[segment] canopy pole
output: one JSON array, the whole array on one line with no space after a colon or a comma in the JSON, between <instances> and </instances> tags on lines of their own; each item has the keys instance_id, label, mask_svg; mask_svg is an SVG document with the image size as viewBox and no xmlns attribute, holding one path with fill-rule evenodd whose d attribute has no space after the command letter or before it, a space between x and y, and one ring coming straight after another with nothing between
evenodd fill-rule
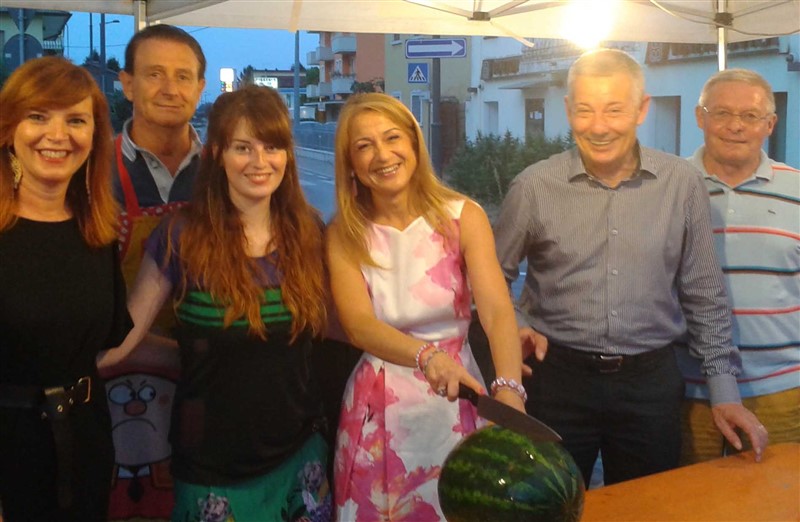
<instances>
[{"instance_id":1,"label":"canopy pole","mask_svg":"<svg viewBox=\"0 0 800 522\"><path fill-rule=\"evenodd\" d=\"M149 25L147 20L146 1L144 0L134 0L133 3L134 29L135 33L143 29Z\"/></svg>"},{"instance_id":2,"label":"canopy pole","mask_svg":"<svg viewBox=\"0 0 800 522\"><path fill-rule=\"evenodd\" d=\"M727 68L727 30L732 24L732 16L727 10L727 0L717 0L716 4L717 8L717 12L715 16L715 20L717 28L718 44L718 68L720 72Z\"/></svg>"},{"instance_id":3,"label":"canopy pole","mask_svg":"<svg viewBox=\"0 0 800 522\"><path fill-rule=\"evenodd\" d=\"M300 64L300 35L299 30L295 30L294 55L293 94L294 101L293 102L293 125L297 126L300 121L300 78L299 74Z\"/></svg>"}]
</instances>

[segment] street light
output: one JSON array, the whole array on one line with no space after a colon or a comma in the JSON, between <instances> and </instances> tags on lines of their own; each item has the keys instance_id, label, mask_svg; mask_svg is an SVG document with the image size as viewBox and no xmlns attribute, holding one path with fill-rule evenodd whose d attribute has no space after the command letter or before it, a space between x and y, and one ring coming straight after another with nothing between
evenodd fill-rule
<instances>
[{"instance_id":1,"label":"street light","mask_svg":"<svg viewBox=\"0 0 800 522\"><path fill-rule=\"evenodd\" d=\"M100 82L102 91L105 96L106 92L106 73L107 69L106 62L105 25L120 23L119 18L105 22L105 14L101 12L100 17L100 74L101 78ZM92 13L89 13L90 45L90 51L89 55L90 61L93 51L94 53L93 40L93 17Z\"/></svg>"}]
</instances>

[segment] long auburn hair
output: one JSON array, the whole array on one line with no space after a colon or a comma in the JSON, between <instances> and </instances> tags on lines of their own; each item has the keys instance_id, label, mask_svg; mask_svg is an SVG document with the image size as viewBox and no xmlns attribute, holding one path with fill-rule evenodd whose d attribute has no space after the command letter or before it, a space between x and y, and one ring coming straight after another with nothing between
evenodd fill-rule
<instances>
[{"instance_id":1,"label":"long auburn hair","mask_svg":"<svg viewBox=\"0 0 800 522\"><path fill-rule=\"evenodd\" d=\"M83 237L87 244L93 247L101 247L114 241L117 236L117 206L111 189L112 130L108 105L96 82L86 70L60 57L44 57L28 61L14 71L8 79L0 92L0 186L0 233L13 227L17 219L18 203L10 161L16 128L31 110L65 109L83 101L86 97L91 97L94 123L92 146L88 159L71 177L66 194L66 203L76 219ZM91 193L87 194L87 174Z\"/></svg>"},{"instance_id":2,"label":"long auburn hair","mask_svg":"<svg viewBox=\"0 0 800 522\"><path fill-rule=\"evenodd\" d=\"M264 256L274 248L277 253L277 268L282 277L280 284L283 302L292 314L291 338L308 329L316 336L324 331L326 319L325 299L327 287L323 263L322 221L317 211L307 203L299 181L289 114L284 101L276 91L267 87L248 86L240 90L220 95L211 109L206 143L191 203L182 213L187 219L179 240L181 264L184 270L183 293L177 301L183 300L189 281L198 281L215 299L227 306L224 323L227 327L236 319L247 317L251 334L266 338L267 331L259 310L265 296L258 280L259 268L246 252L246 238L239 212L230 198L226 172L222 161L223 151L229 146L236 127L241 121L245 121L256 139L287 151L287 162L283 180L271 197L269 211L272 228L272 240L265 250Z\"/></svg>"},{"instance_id":3,"label":"long auburn hair","mask_svg":"<svg viewBox=\"0 0 800 522\"><path fill-rule=\"evenodd\" d=\"M332 230L345 245L344 251L349 253L358 264L377 266L369 253L367 230L373 214L372 194L353 174L353 167L350 155L350 148L352 143L351 126L355 117L367 111L373 111L386 117L408 134L412 142L417 161L417 167L410 180L410 203L413 211L420 215L439 233L450 239L454 233L451 214L447 211L447 202L465 197L442 184L435 174L429 155L425 146L422 132L414 116L407 107L394 97L380 93L362 93L350 97L340 113L335 138L335 187L338 209Z\"/></svg>"}]
</instances>

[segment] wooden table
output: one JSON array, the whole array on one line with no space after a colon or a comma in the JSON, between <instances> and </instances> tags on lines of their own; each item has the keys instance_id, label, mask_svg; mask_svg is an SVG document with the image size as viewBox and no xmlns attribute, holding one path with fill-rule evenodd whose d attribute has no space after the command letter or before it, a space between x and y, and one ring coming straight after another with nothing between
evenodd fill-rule
<instances>
[{"instance_id":1,"label":"wooden table","mask_svg":"<svg viewBox=\"0 0 800 522\"><path fill-rule=\"evenodd\" d=\"M588 491L586 495L582 521L682 521L752 522L757 521L800 521L800 442L767 446L762 462L755 464L752 452L722 458Z\"/></svg>"}]
</instances>

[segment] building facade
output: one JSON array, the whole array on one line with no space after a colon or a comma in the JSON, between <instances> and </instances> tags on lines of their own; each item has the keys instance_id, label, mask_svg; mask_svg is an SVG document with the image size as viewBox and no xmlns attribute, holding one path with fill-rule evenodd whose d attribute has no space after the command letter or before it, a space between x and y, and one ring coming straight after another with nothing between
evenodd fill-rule
<instances>
[{"instance_id":1,"label":"building facade","mask_svg":"<svg viewBox=\"0 0 800 522\"><path fill-rule=\"evenodd\" d=\"M317 122L336 122L342 105L355 90L362 89L383 90L384 57L383 52L383 35L334 32L319 32L319 45L316 50L308 53L306 63L310 66L319 66L319 83L307 86L307 96L309 100L315 100ZM362 85L353 87L357 83Z\"/></svg>"},{"instance_id":2,"label":"building facade","mask_svg":"<svg viewBox=\"0 0 800 522\"><path fill-rule=\"evenodd\" d=\"M566 93L566 78L569 67L583 51L566 40L533 39L534 46L530 49L514 39L472 37L471 72L469 84L470 98L466 104L466 136L472 140L480 133L502 134L508 131L516 137L539 133L548 137L565 136L569 131L563 100ZM649 115L638 131L642 144L682 156L689 156L703 141L702 132L697 128L694 111L702 85L717 69L717 54L715 45L629 42L615 42L607 45L627 51L644 66L647 92L652 96ZM800 164L800 34L737 43L728 45L728 67L754 70L766 78L775 92L778 123L767 147L771 157L795 166Z\"/></svg>"},{"instance_id":3,"label":"building facade","mask_svg":"<svg viewBox=\"0 0 800 522\"><path fill-rule=\"evenodd\" d=\"M72 13L60 11L8 8L0 7L0 64L7 75L22 63L30 59L51 55L64 56L64 29Z\"/></svg>"},{"instance_id":4,"label":"building facade","mask_svg":"<svg viewBox=\"0 0 800 522\"><path fill-rule=\"evenodd\" d=\"M432 98L434 89L433 58L407 57L406 49L409 43L430 42L431 36L390 34L385 36L384 43L386 62L386 92L403 102L414 114L421 126L426 141L431 148ZM444 47L452 50L453 57L439 58L440 70L438 84L440 93L439 115L442 164L446 165L464 139L464 105L468 97L468 91L466 87L470 81L471 61L470 60L472 39L465 37L459 38L442 38L447 42Z\"/></svg>"}]
</instances>

